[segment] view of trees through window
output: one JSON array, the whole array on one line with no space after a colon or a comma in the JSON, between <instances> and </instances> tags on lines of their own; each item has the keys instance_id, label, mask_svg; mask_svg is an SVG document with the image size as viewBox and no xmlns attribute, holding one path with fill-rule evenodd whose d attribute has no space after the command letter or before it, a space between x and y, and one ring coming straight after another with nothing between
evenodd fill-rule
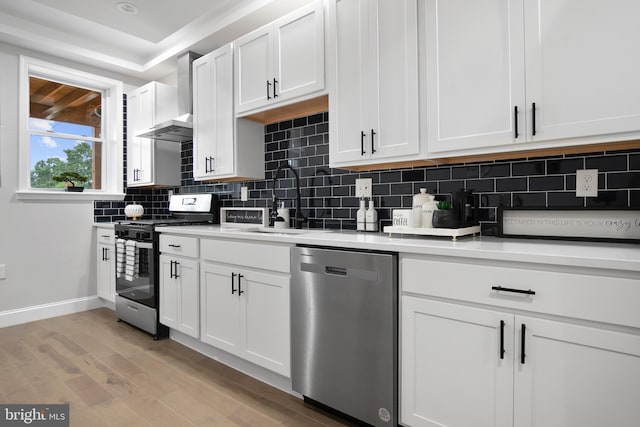
<instances>
[{"instance_id":1,"label":"view of trees through window","mask_svg":"<svg viewBox=\"0 0 640 427\"><path fill-rule=\"evenodd\" d=\"M68 172L74 172L83 178L73 180L73 185L96 189L101 189L102 151L101 127L102 94L96 91L37 78L32 76L30 80L30 117L29 121L30 141L31 188L60 188L71 184L60 180L62 175Z\"/></svg>"}]
</instances>

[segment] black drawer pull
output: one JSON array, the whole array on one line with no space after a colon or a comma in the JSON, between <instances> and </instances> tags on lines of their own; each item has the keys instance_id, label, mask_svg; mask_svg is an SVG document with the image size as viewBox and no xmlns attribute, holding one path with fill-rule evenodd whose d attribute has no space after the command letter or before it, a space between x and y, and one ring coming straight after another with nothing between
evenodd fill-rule
<instances>
[{"instance_id":1,"label":"black drawer pull","mask_svg":"<svg viewBox=\"0 0 640 427\"><path fill-rule=\"evenodd\" d=\"M181 245L170 244L167 246L174 248L181 248Z\"/></svg>"},{"instance_id":2,"label":"black drawer pull","mask_svg":"<svg viewBox=\"0 0 640 427\"><path fill-rule=\"evenodd\" d=\"M529 295L534 295L537 293L531 289L527 290L517 289L511 288L507 288L500 286L492 286L491 290L499 291L517 293Z\"/></svg>"},{"instance_id":3,"label":"black drawer pull","mask_svg":"<svg viewBox=\"0 0 640 427\"><path fill-rule=\"evenodd\" d=\"M526 325L522 323L521 328L521 364L525 365L525 357L526 359L525 350L525 345Z\"/></svg>"},{"instance_id":4,"label":"black drawer pull","mask_svg":"<svg viewBox=\"0 0 640 427\"><path fill-rule=\"evenodd\" d=\"M500 355L500 359L504 359L505 352L504 343L504 333L505 323L502 319L500 322L500 347L499 351Z\"/></svg>"},{"instance_id":5,"label":"black drawer pull","mask_svg":"<svg viewBox=\"0 0 640 427\"><path fill-rule=\"evenodd\" d=\"M242 274L238 274L238 294L241 295L244 293L244 292L241 287L241 280L244 276Z\"/></svg>"}]
</instances>

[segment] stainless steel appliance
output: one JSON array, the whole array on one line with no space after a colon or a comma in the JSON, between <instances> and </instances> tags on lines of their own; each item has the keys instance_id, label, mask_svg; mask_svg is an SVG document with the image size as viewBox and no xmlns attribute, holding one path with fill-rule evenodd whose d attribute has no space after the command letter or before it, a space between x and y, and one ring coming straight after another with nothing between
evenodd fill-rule
<instances>
[{"instance_id":1,"label":"stainless steel appliance","mask_svg":"<svg viewBox=\"0 0 640 427\"><path fill-rule=\"evenodd\" d=\"M156 228L165 225L191 225L199 223L219 223L219 203L216 194L189 194L185 195L171 195L169 209L172 217L157 219L122 221L114 225L116 241L116 313L119 319L150 333L155 339L168 337L168 328L159 323L159 234Z\"/></svg>"},{"instance_id":2,"label":"stainless steel appliance","mask_svg":"<svg viewBox=\"0 0 640 427\"><path fill-rule=\"evenodd\" d=\"M398 421L397 369L398 301L397 254L363 251L350 251L313 247L295 247L292 252L291 265L292 276L291 299L292 387L311 403L319 403L359 420L375 426L396 426Z\"/></svg>"}]
</instances>

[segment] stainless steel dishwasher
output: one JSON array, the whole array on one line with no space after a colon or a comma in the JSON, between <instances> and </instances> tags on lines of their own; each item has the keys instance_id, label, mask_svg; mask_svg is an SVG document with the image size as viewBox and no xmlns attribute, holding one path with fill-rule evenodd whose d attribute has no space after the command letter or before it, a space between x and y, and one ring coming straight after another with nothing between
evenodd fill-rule
<instances>
[{"instance_id":1,"label":"stainless steel dishwasher","mask_svg":"<svg viewBox=\"0 0 640 427\"><path fill-rule=\"evenodd\" d=\"M318 403L375 426L396 426L398 421L397 371L398 303L397 254L312 247L295 247L292 253L291 321L292 365L292 387L308 401Z\"/></svg>"}]
</instances>

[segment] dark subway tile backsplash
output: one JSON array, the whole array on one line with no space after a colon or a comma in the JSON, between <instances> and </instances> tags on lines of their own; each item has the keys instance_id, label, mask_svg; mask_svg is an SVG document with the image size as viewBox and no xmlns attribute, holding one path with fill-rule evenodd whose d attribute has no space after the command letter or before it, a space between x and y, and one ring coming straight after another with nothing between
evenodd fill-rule
<instances>
[{"instance_id":1,"label":"dark subway tile backsplash","mask_svg":"<svg viewBox=\"0 0 640 427\"><path fill-rule=\"evenodd\" d=\"M278 166L288 162L298 170L300 176L302 213L309 219L307 226L312 228L355 229L355 217L359 202L355 195L355 179L360 178L372 178L374 200L382 226L389 224L392 209L411 208L412 196L422 188L442 199L451 199L451 194L460 189L472 190L480 195L481 208L479 214L485 234L495 234L497 207L608 207L613 208L630 207L640 209L640 149L623 152L561 155L541 158L480 162L447 166L431 166L364 172L358 172L328 167L328 129L330 125L328 112L265 125L265 179L235 183L207 183L193 180L192 142L184 142L182 149L182 172L182 186L172 189L176 193L215 192L224 207L271 207L273 188L272 178ZM124 219L124 207L134 200L145 207L145 218L159 218L168 215L168 189L128 189L125 202L97 201L93 204L96 223ZM599 168L599 196L595 198L575 197L575 170L583 168ZM289 207L294 208L293 174L286 169L276 186L276 196ZM248 187L250 198L248 202L240 202L240 188L243 184Z\"/></svg>"}]
</instances>

